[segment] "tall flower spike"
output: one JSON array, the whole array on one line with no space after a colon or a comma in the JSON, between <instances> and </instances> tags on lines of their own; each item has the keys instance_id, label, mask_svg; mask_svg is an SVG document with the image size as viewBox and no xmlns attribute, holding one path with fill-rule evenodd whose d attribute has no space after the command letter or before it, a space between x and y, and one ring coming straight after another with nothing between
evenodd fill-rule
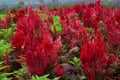
<instances>
[{"instance_id":1,"label":"tall flower spike","mask_svg":"<svg viewBox=\"0 0 120 80\"><path fill-rule=\"evenodd\" d=\"M30 30L29 31L25 37L24 47L26 55L26 63L31 74L32 75L38 75L40 76L44 74L47 69L49 65L54 65L58 59L58 50L60 49L61 45L61 38L59 38L54 41L53 42L53 38L51 34L47 28L46 30L46 26L44 26L41 19L40 18L39 14L31 8L29 10L29 16L27 18L29 22L30 22L29 27L26 27Z\"/></svg>"},{"instance_id":2,"label":"tall flower spike","mask_svg":"<svg viewBox=\"0 0 120 80\"><path fill-rule=\"evenodd\" d=\"M107 19L106 22L106 30L108 38L109 48L110 46L110 52L115 54L118 55L118 53L120 50L120 30L119 26L120 26L119 24L117 24L115 19L111 17L112 18Z\"/></svg>"},{"instance_id":3,"label":"tall flower spike","mask_svg":"<svg viewBox=\"0 0 120 80\"><path fill-rule=\"evenodd\" d=\"M106 59L106 46L104 40L103 40L101 35L98 31L94 36L94 39L90 40L88 40L88 37L85 37L85 43L82 48L81 52L80 59L83 65L83 67L85 74L89 75L89 76L91 80L95 80L95 77L92 75L95 75L95 72L103 72L101 71L105 68L107 60Z\"/></svg>"},{"instance_id":4,"label":"tall flower spike","mask_svg":"<svg viewBox=\"0 0 120 80\"><path fill-rule=\"evenodd\" d=\"M13 34L12 39L12 43L13 49L14 47L16 51L20 51L21 50L24 43L24 32L22 30L18 29L16 32L16 35Z\"/></svg>"}]
</instances>

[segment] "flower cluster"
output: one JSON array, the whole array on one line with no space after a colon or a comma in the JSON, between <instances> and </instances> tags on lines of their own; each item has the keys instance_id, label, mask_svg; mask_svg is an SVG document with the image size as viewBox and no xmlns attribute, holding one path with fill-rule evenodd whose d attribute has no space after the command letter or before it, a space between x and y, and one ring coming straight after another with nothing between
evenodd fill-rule
<instances>
[{"instance_id":1,"label":"flower cluster","mask_svg":"<svg viewBox=\"0 0 120 80\"><path fill-rule=\"evenodd\" d=\"M13 52L18 53L18 54L22 52L25 57L25 61L27 65L28 69L32 76L33 75L38 75L40 76L52 71L52 69L57 71L54 74L63 78L65 77L76 80L76 75L81 75L82 71L82 70L80 72L80 67L82 68L85 75L86 77L87 75L90 80L93 80L110 76L110 74L118 74L119 72L119 56L120 48L119 50L120 44L120 12L119 14L120 9L108 8L108 9L103 6L100 2L100 0L96 0L98 1L95 3L91 3L87 5L83 4L81 5L77 4L72 7L62 8L52 8L40 7L40 11L36 11L31 7L27 9L21 9L17 11L13 11L12 14L12 22L17 25L16 33L14 33L13 32L11 41L13 49L14 49ZM9 13L5 20L3 18L4 24L5 28L7 23L7 27L9 27ZM79 67L75 65L78 60L80 60L81 64ZM68 64L63 67L59 66L63 63ZM76 57L75 60L71 58ZM0 28L1 26L1 21L0 23ZM118 67L116 68L114 70L114 67ZM104 74L106 76L101 76ZM76 53L78 54L73 54ZM81 59L76 59L79 58ZM71 66L66 66L69 65ZM110 72L108 71L111 70ZM116 71L115 73L113 72Z\"/></svg>"},{"instance_id":2,"label":"flower cluster","mask_svg":"<svg viewBox=\"0 0 120 80\"><path fill-rule=\"evenodd\" d=\"M0 29L9 28L11 24L11 20L12 22L11 18L11 14L12 13L8 12L5 17L4 19L0 20Z\"/></svg>"},{"instance_id":3,"label":"flower cluster","mask_svg":"<svg viewBox=\"0 0 120 80\"><path fill-rule=\"evenodd\" d=\"M106 46L104 40L103 41L101 34L99 32L95 32L97 33L95 34L93 39L89 40L87 36L85 38L84 44L81 51L80 59L83 65L83 70L84 68L85 73L89 75L91 80L95 80L95 73L99 72L103 72L102 71L106 66L107 62L106 51Z\"/></svg>"},{"instance_id":4,"label":"flower cluster","mask_svg":"<svg viewBox=\"0 0 120 80\"><path fill-rule=\"evenodd\" d=\"M59 50L62 45L61 40L61 38L60 37L55 40L53 40L52 36L49 30L46 30L46 25L45 27L39 15L39 13L38 13L31 8L30 7L28 16L23 17L19 18L17 30L15 35L13 35L12 40L12 46L14 47L15 51L19 51L23 49L26 56L26 63L31 74L34 75L43 75L45 71L49 65L53 65L58 59L57 57L58 53Z\"/></svg>"}]
</instances>

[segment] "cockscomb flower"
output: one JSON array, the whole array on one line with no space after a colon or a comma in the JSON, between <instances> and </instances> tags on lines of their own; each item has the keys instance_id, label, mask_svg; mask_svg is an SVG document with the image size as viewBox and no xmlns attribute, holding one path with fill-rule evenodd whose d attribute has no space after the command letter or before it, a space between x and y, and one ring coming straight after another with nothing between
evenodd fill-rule
<instances>
[{"instance_id":1,"label":"cockscomb flower","mask_svg":"<svg viewBox=\"0 0 120 80\"><path fill-rule=\"evenodd\" d=\"M24 32L21 30L19 29L17 30L15 36L13 33L12 40L12 46L15 50L16 51L20 51L22 48L24 41Z\"/></svg>"},{"instance_id":2,"label":"cockscomb flower","mask_svg":"<svg viewBox=\"0 0 120 80\"><path fill-rule=\"evenodd\" d=\"M103 40L101 35L98 31L96 34L95 32L94 38L91 40L88 39L86 35L85 40L85 41L80 54L80 59L82 63L85 74L89 75L89 78L90 76L91 80L96 80L95 79L95 77L94 78L94 79L92 79L93 77L93 76L91 78L91 74L92 76L94 74L95 75L95 71L96 72L103 72L101 71L105 68L107 60L106 55L106 46L104 40Z\"/></svg>"},{"instance_id":3,"label":"cockscomb flower","mask_svg":"<svg viewBox=\"0 0 120 80\"><path fill-rule=\"evenodd\" d=\"M1 21L0 19L0 29L5 28L9 28L11 24L11 20L12 22L11 18L11 14L12 13L8 12L5 17L5 19L4 17Z\"/></svg>"},{"instance_id":4,"label":"cockscomb flower","mask_svg":"<svg viewBox=\"0 0 120 80\"><path fill-rule=\"evenodd\" d=\"M69 17L67 14L65 17L61 18L61 23L64 29L63 28L62 36L64 40L65 45L67 42L68 44L68 45L72 47L79 46L81 47L82 45L82 39L84 35L86 30L83 26L81 22L78 18L77 15L76 16L72 16L75 15L76 13L73 14L69 14Z\"/></svg>"},{"instance_id":5,"label":"cockscomb flower","mask_svg":"<svg viewBox=\"0 0 120 80\"><path fill-rule=\"evenodd\" d=\"M19 9L18 11L14 10L12 10L12 14L14 16L12 16L14 24L15 23L17 23L18 22L20 18L22 18L26 16L28 11L27 11L26 7L25 9Z\"/></svg>"},{"instance_id":6,"label":"cockscomb flower","mask_svg":"<svg viewBox=\"0 0 120 80\"><path fill-rule=\"evenodd\" d=\"M101 1L101 0L96 0L96 2L99 6Z\"/></svg>"},{"instance_id":7,"label":"cockscomb flower","mask_svg":"<svg viewBox=\"0 0 120 80\"><path fill-rule=\"evenodd\" d=\"M12 46L19 51L20 51L20 50L23 45L23 49L25 45L26 46L28 46L24 44L24 41L25 37L29 35L32 41L33 40L36 38L42 38L42 33L44 28L44 31L46 27L44 27L41 19L40 18L39 13L38 13L31 9L33 8L30 8L30 10L31 14L30 14L27 16L22 15L24 14L24 10L23 12L22 10L23 14L21 12L21 17L20 17L18 22L17 23L17 30L15 36L13 33L12 40Z\"/></svg>"},{"instance_id":8,"label":"cockscomb flower","mask_svg":"<svg viewBox=\"0 0 120 80\"><path fill-rule=\"evenodd\" d=\"M81 19L84 11L86 7L87 6L83 3L82 5L76 4L73 6L73 8L78 14L80 19Z\"/></svg>"},{"instance_id":9,"label":"cockscomb flower","mask_svg":"<svg viewBox=\"0 0 120 80\"><path fill-rule=\"evenodd\" d=\"M97 18L95 8L89 7L87 7L86 10L85 9L83 16L82 14L82 19L84 23L84 26L87 27L91 27L95 29L97 29L97 21L98 23Z\"/></svg>"},{"instance_id":10,"label":"cockscomb flower","mask_svg":"<svg viewBox=\"0 0 120 80\"><path fill-rule=\"evenodd\" d=\"M27 49L26 52L26 62L29 70L32 75L42 75L44 74L46 70L49 65L55 65L53 64L57 61L58 57L57 57L59 49L60 49L61 45L61 39L59 38L54 41L53 40L53 39L49 31L47 30L46 29L46 28L49 29L45 26L44 26L42 22L38 13L36 12L31 8L30 9L30 10L28 18L30 22L31 25L29 25L29 29L31 33L27 33L29 34L26 39L27 41L24 42L26 43L25 48ZM30 51L32 52L29 52Z\"/></svg>"},{"instance_id":11,"label":"cockscomb flower","mask_svg":"<svg viewBox=\"0 0 120 80\"><path fill-rule=\"evenodd\" d=\"M106 23L106 30L108 38L109 48L110 46L110 52L116 54L118 54L119 50L120 52L119 46L120 48L120 28L119 27L120 25L116 23L116 22L115 18L111 17L108 19L107 18L105 25Z\"/></svg>"},{"instance_id":12,"label":"cockscomb flower","mask_svg":"<svg viewBox=\"0 0 120 80\"><path fill-rule=\"evenodd\" d=\"M64 74L64 70L59 64L55 67L56 75L59 76L63 76Z\"/></svg>"},{"instance_id":13,"label":"cockscomb flower","mask_svg":"<svg viewBox=\"0 0 120 80\"><path fill-rule=\"evenodd\" d=\"M61 41L61 37L59 37L55 39L53 39L53 36L52 36L50 31L48 27L49 26L45 26L38 12L34 11L32 7L29 8L28 16L24 16L24 13L23 15L21 14L20 16L23 16L19 18L18 23L16 34L12 36L12 45L14 49L15 47L15 50L20 51L22 48L24 52L26 57L26 63L29 70L32 76L33 75L43 75L46 71L48 66L50 65L54 65L54 64L58 59L58 53L60 49L60 48L62 45Z\"/></svg>"},{"instance_id":14,"label":"cockscomb flower","mask_svg":"<svg viewBox=\"0 0 120 80\"><path fill-rule=\"evenodd\" d=\"M116 9L115 14L116 15L114 15L117 23L120 24L120 12L119 14L120 10L120 9Z\"/></svg>"},{"instance_id":15,"label":"cockscomb flower","mask_svg":"<svg viewBox=\"0 0 120 80\"><path fill-rule=\"evenodd\" d=\"M53 41L53 40L49 33L48 32L46 33L45 31L45 35L47 35L42 39L44 40L41 40L37 39L30 43L32 44L27 48L26 55L26 62L29 70L32 75L42 75L44 74L46 70L49 65L54 65L54 64L58 59L58 52L61 46L61 44L56 44L54 43L58 42L56 43L61 42L59 38L57 41ZM27 41L29 41L28 39Z\"/></svg>"},{"instance_id":16,"label":"cockscomb flower","mask_svg":"<svg viewBox=\"0 0 120 80\"><path fill-rule=\"evenodd\" d=\"M83 12L82 19L84 23L84 26L87 27L91 27L97 30L98 29L97 25L99 21L105 21L105 20L107 17L106 13L107 15L107 11L105 7L101 5L100 4L100 0L99 0L95 3L91 3L87 6Z\"/></svg>"}]
</instances>

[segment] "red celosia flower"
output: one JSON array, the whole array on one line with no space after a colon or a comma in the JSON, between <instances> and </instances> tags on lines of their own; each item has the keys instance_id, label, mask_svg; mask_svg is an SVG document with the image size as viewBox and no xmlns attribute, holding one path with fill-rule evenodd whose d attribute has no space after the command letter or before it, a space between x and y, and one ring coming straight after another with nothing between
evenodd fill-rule
<instances>
[{"instance_id":1,"label":"red celosia flower","mask_svg":"<svg viewBox=\"0 0 120 80\"><path fill-rule=\"evenodd\" d=\"M105 68L107 60L106 59L106 47L105 43L102 38L101 34L98 32L94 35L94 39L90 40L89 41L87 37L85 37L84 47L83 45L80 55L80 59L83 65L83 67L85 74L89 74L90 78L93 80L96 80L91 78L93 78L95 77L91 75L94 75L89 73L93 72L92 73L96 72L100 72Z\"/></svg>"},{"instance_id":2,"label":"red celosia flower","mask_svg":"<svg viewBox=\"0 0 120 80\"><path fill-rule=\"evenodd\" d=\"M42 20L40 18L39 13L38 13L34 11L30 8L31 14L30 14L27 16L22 15L25 14L24 10L21 10L19 14L21 13L21 15L17 24L17 29L15 37L13 34L12 43L13 47L15 47L15 48L20 50L22 45L26 46L28 45L24 45L24 37L27 38L28 36L29 35L31 39L31 40L35 40L33 39L40 37L38 38L42 38L42 35L43 29L46 30L44 29L46 28L42 28L43 26Z\"/></svg>"},{"instance_id":3,"label":"red celosia flower","mask_svg":"<svg viewBox=\"0 0 120 80\"><path fill-rule=\"evenodd\" d=\"M63 76L64 72L64 69L58 64L55 69L57 77L58 76Z\"/></svg>"},{"instance_id":4,"label":"red celosia flower","mask_svg":"<svg viewBox=\"0 0 120 80\"><path fill-rule=\"evenodd\" d=\"M101 0L96 0L96 2L99 6L101 1Z\"/></svg>"},{"instance_id":5,"label":"red celosia flower","mask_svg":"<svg viewBox=\"0 0 120 80\"><path fill-rule=\"evenodd\" d=\"M18 29L16 32L16 35L13 35L12 38L12 43L13 49L14 47L16 51L20 51L23 45L24 41L24 32L22 30Z\"/></svg>"},{"instance_id":6,"label":"red celosia flower","mask_svg":"<svg viewBox=\"0 0 120 80\"><path fill-rule=\"evenodd\" d=\"M25 62L25 56L27 56L23 53L20 53L19 55L19 59L15 60L18 62Z\"/></svg>"},{"instance_id":7,"label":"red celosia flower","mask_svg":"<svg viewBox=\"0 0 120 80\"><path fill-rule=\"evenodd\" d=\"M11 24L11 14L12 13L8 12L5 17L4 19L0 20L0 28L9 28Z\"/></svg>"},{"instance_id":8,"label":"red celosia flower","mask_svg":"<svg viewBox=\"0 0 120 80\"><path fill-rule=\"evenodd\" d=\"M79 14L80 20L82 18L83 12L84 11L86 7L85 4L79 5L80 4L75 4L73 7L73 9Z\"/></svg>"},{"instance_id":9,"label":"red celosia flower","mask_svg":"<svg viewBox=\"0 0 120 80\"><path fill-rule=\"evenodd\" d=\"M91 71L89 72L90 80L95 80L95 74Z\"/></svg>"},{"instance_id":10,"label":"red celosia flower","mask_svg":"<svg viewBox=\"0 0 120 80\"><path fill-rule=\"evenodd\" d=\"M108 41L110 48L110 52L116 54L118 53L120 49L119 50L120 44L120 28L119 27L120 25L118 24L117 23L115 19L116 18L111 17L107 19L106 22L106 27L108 39Z\"/></svg>"},{"instance_id":11,"label":"red celosia flower","mask_svg":"<svg viewBox=\"0 0 120 80\"><path fill-rule=\"evenodd\" d=\"M23 9L18 10L18 12L15 10L12 11L13 18L13 22L16 23L20 20L18 19L25 17L27 13L27 8Z\"/></svg>"},{"instance_id":12,"label":"red celosia flower","mask_svg":"<svg viewBox=\"0 0 120 80\"><path fill-rule=\"evenodd\" d=\"M9 53L6 53L5 60L6 58L6 65L9 65L10 63L9 57Z\"/></svg>"},{"instance_id":13,"label":"red celosia flower","mask_svg":"<svg viewBox=\"0 0 120 80\"><path fill-rule=\"evenodd\" d=\"M45 40L39 41L41 40L35 40L35 41L31 43L33 44L29 46L31 46L29 50L26 51L26 62L29 70L32 75L43 75L45 71L49 65L55 63L57 61L57 57L58 49L56 49L56 45L55 47L54 42L50 42Z\"/></svg>"},{"instance_id":14,"label":"red celosia flower","mask_svg":"<svg viewBox=\"0 0 120 80\"><path fill-rule=\"evenodd\" d=\"M84 13L82 17L85 27L91 27L97 29L97 21L98 23L97 18L95 8L88 7L87 9L86 7L86 11L85 9Z\"/></svg>"},{"instance_id":15,"label":"red celosia flower","mask_svg":"<svg viewBox=\"0 0 120 80\"><path fill-rule=\"evenodd\" d=\"M115 63L116 61L117 63L118 58L114 55L116 54L108 54L107 66L111 66L110 65Z\"/></svg>"},{"instance_id":16,"label":"red celosia flower","mask_svg":"<svg viewBox=\"0 0 120 80\"><path fill-rule=\"evenodd\" d=\"M83 28L83 26L81 22L78 18L76 15L75 17L76 13L74 12L72 13L68 13L68 15L67 15L62 18L61 19L60 21L64 29L63 28L62 37L66 40L64 41L65 45L67 42L69 46L73 47L77 46L81 46L82 44L82 39L86 30L87 29Z\"/></svg>"},{"instance_id":17,"label":"red celosia flower","mask_svg":"<svg viewBox=\"0 0 120 80\"><path fill-rule=\"evenodd\" d=\"M83 12L82 19L84 23L85 27L91 27L95 29L98 29L97 25L99 21L102 21L100 20L105 21L106 17L107 10L105 9L106 8L101 5L100 4L100 0L99 0L94 4L95 3L90 3L85 9Z\"/></svg>"},{"instance_id":18,"label":"red celosia flower","mask_svg":"<svg viewBox=\"0 0 120 80\"><path fill-rule=\"evenodd\" d=\"M8 66L10 65L9 53L6 53L5 59L6 61L5 60L5 65ZM6 67L5 72L8 72L10 69L11 68L7 68Z\"/></svg>"},{"instance_id":19,"label":"red celosia flower","mask_svg":"<svg viewBox=\"0 0 120 80\"><path fill-rule=\"evenodd\" d=\"M116 20L118 23L119 25L120 23L120 12L119 14L120 10L120 9L116 9L115 14L116 15L114 15Z\"/></svg>"},{"instance_id":20,"label":"red celosia flower","mask_svg":"<svg viewBox=\"0 0 120 80\"><path fill-rule=\"evenodd\" d=\"M46 61L45 54L43 54L43 49L42 51L43 48L39 41L37 41L37 40L33 42L30 48L33 50L28 49L30 50L26 51L26 62L29 70L32 75L43 75L44 73L44 71L48 62Z\"/></svg>"},{"instance_id":21,"label":"red celosia flower","mask_svg":"<svg viewBox=\"0 0 120 80\"><path fill-rule=\"evenodd\" d=\"M23 29L26 34L25 38L24 47L26 55L26 62L29 70L32 75L43 75L45 71L50 64L55 65L53 64L57 61L58 53L59 50L62 45L61 43L61 39L60 37L54 41L53 40L53 39L50 32L49 32L47 27L43 25L43 23L41 19L40 18L39 13L38 13L31 8L30 9L28 17L25 18L29 20L27 20L30 24L27 25L27 24L21 21L21 23L24 23L24 27L27 29L28 29L29 32L27 32ZM21 27L18 28L22 28L22 24ZM26 25L28 26L25 26Z\"/></svg>"}]
</instances>

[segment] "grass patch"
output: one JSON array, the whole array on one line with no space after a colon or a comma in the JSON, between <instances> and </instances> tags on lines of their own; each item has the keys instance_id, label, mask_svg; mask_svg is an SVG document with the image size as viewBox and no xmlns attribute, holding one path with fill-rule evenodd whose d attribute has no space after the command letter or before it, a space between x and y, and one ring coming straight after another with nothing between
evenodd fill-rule
<instances>
[{"instance_id":1,"label":"grass patch","mask_svg":"<svg viewBox=\"0 0 120 80\"><path fill-rule=\"evenodd\" d=\"M3 19L4 18L6 14L0 14L0 19Z\"/></svg>"}]
</instances>

